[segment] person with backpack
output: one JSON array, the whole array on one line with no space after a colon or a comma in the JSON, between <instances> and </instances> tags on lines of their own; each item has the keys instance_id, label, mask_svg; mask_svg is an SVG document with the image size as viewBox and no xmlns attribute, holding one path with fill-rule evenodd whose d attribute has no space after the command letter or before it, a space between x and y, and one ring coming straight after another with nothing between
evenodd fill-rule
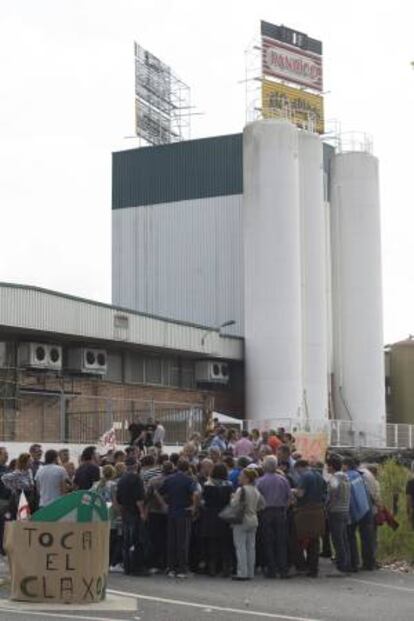
<instances>
[{"instance_id":1,"label":"person with backpack","mask_svg":"<svg viewBox=\"0 0 414 621\"><path fill-rule=\"evenodd\" d=\"M357 531L359 532L361 544L362 569L370 571L375 570L374 533L373 514L368 491L362 474L357 469L356 461L351 457L346 457L343 461L343 469L351 485L350 502L350 523L348 527L348 534L350 554L350 568L352 572L357 572L360 568L360 560L356 536Z\"/></svg>"}]
</instances>

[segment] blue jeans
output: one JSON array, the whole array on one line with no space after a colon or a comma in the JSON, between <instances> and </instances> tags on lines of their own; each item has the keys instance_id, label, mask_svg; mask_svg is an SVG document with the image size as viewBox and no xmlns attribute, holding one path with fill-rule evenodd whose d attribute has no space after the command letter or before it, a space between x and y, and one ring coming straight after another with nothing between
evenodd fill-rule
<instances>
[{"instance_id":1,"label":"blue jeans","mask_svg":"<svg viewBox=\"0 0 414 621\"><path fill-rule=\"evenodd\" d=\"M359 562L360 562L356 538L356 531L359 530L361 545L362 565L364 569L371 570L375 568L374 535L373 515L371 510L365 514L361 520L348 526L348 532L350 551L351 568L355 571L355 570L359 569Z\"/></svg>"},{"instance_id":2,"label":"blue jeans","mask_svg":"<svg viewBox=\"0 0 414 621\"><path fill-rule=\"evenodd\" d=\"M345 572L349 571L351 567L350 552L348 537L348 514L329 512L328 517L329 528L336 556L336 564L339 571Z\"/></svg>"}]
</instances>

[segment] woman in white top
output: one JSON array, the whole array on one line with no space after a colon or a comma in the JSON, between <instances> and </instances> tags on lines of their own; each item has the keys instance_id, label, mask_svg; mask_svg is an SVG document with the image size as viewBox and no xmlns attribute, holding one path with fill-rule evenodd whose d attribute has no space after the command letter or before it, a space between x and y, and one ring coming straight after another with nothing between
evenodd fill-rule
<instances>
[{"instance_id":1,"label":"woman in white top","mask_svg":"<svg viewBox=\"0 0 414 621\"><path fill-rule=\"evenodd\" d=\"M232 506L236 506L241 503L244 505L244 511L242 524L233 525L233 539L236 552L237 562L237 575L232 578L235 580L248 580L253 578L254 574L256 555L256 533L258 525L258 520L257 513L265 507L265 500L253 484L258 475L255 469L245 468L241 473L239 478L240 486L234 495L231 501Z\"/></svg>"}]
</instances>

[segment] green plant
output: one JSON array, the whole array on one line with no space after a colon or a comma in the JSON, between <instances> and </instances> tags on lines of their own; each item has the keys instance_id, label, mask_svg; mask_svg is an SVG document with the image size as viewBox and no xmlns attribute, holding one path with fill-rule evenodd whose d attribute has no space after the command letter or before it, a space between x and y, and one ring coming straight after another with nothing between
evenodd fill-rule
<instances>
[{"instance_id":1,"label":"green plant","mask_svg":"<svg viewBox=\"0 0 414 621\"><path fill-rule=\"evenodd\" d=\"M379 473L379 480L381 488L381 494L384 505L392 512L395 503L398 510L395 516L399 524L399 528L394 531L386 524L378 528L378 550L377 555L379 560L387 561L402 560L414 563L414 531L409 523L406 512L406 502L405 489L406 483L410 475L408 469L402 466L394 459L389 459L381 467Z\"/></svg>"}]
</instances>

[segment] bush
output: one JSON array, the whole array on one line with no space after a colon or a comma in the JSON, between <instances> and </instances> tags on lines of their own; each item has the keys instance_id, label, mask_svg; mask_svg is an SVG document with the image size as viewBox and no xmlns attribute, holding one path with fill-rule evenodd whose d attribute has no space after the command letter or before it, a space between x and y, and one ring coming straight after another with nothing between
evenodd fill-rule
<instances>
[{"instance_id":1,"label":"bush","mask_svg":"<svg viewBox=\"0 0 414 621\"><path fill-rule=\"evenodd\" d=\"M391 511L397 509L395 517L399 524L399 528L394 531L386 524L378 528L378 559L384 561L404 560L414 564L414 531L409 523L406 511L406 500L405 489L406 483L410 475L409 470L397 463L396 459L390 459L383 464L380 468L379 475L379 480L381 488L381 494L384 505Z\"/></svg>"}]
</instances>

